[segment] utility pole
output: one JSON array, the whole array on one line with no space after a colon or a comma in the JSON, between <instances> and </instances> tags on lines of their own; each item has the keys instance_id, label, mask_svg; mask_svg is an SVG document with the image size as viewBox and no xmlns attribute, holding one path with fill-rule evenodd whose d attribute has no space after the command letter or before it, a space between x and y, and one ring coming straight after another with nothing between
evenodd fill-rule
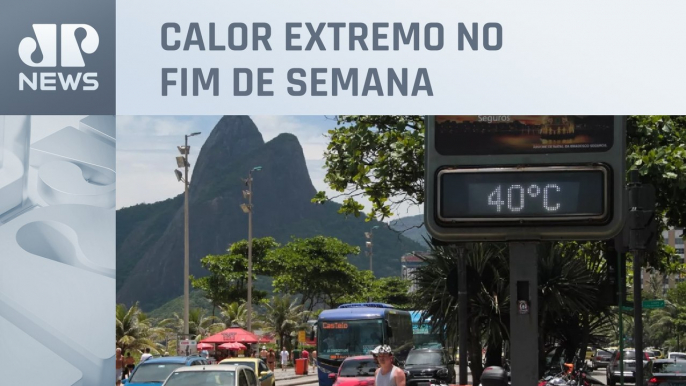
<instances>
[{"instance_id":1,"label":"utility pole","mask_svg":"<svg viewBox=\"0 0 686 386\"><path fill-rule=\"evenodd\" d=\"M634 257L633 265L634 275L634 320L635 334L636 384L643 384L643 361L644 357L642 336L643 332L642 318L641 265L647 252L656 250L657 230L657 222L655 216L655 188L649 184L641 184L638 170L631 170L629 184L629 199L630 215L629 219L630 231L629 248L632 252Z\"/></svg>"},{"instance_id":2,"label":"utility pole","mask_svg":"<svg viewBox=\"0 0 686 386\"><path fill-rule=\"evenodd\" d=\"M458 260L458 275L459 273L458 285L459 339L458 349L459 353L459 385L468 385L468 361L469 359L467 354L469 334L469 329L468 320L469 316L468 305L467 266L466 262L465 249L462 245L457 246Z\"/></svg>"},{"instance_id":3,"label":"utility pole","mask_svg":"<svg viewBox=\"0 0 686 386\"><path fill-rule=\"evenodd\" d=\"M366 241L367 253L369 257L369 268L373 277L373 230L378 228L380 226L375 226L371 228L370 232L365 232L365 236L368 241ZM371 293L369 297L368 296L368 301L370 302L372 301L371 297Z\"/></svg>"},{"instance_id":4,"label":"utility pole","mask_svg":"<svg viewBox=\"0 0 686 386\"><path fill-rule=\"evenodd\" d=\"M189 151L188 144L188 135L185 135L185 140L184 147L185 151L184 174L184 185L185 189L184 204L184 334L189 335L189 185L188 172L189 168L188 155Z\"/></svg>"},{"instance_id":5,"label":"utility pole","mask_svg":"<svg viewBox=\"0 0 686 386\"><path fill-rule=\"evenodd\" d=\"M176 169L175 172L177 179L184 182L184 269L184 312L183 316L184 322L184 334L186 339L190 339L189 334L189 250L190 252L189 243L189 180L188 175L190 164L188 160L189 153L188 138L202 133L196 132L184 136L185 140L183 147L177 147L182 156L177 157L177 166L184 168L183 178Z\"/></svg>"},{"instance_id":6,"label":"utility pole","mask_svg":"<svg viewBox=\"0 0 686 386\"><path fill-rule=\"evenodd\" d=\"M241 207L244 212L248 214L248 277L247 300L247 330L252 332L252 216L253 212L252 195L252 172L261 170L262 166L257 166L250 170L247 180L245 180L248 190L243 192L244 198L248 198L248 204L241 204Z\"/></svg>"}]
</instances>

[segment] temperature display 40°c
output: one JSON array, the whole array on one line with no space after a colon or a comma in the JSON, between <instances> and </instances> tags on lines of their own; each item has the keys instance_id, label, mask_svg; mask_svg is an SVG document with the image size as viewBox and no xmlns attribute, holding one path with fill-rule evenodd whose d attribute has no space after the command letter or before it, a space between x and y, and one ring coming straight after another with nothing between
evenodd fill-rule
<instances>
[{"instance_id":1,"label":"temperature display 40\u00b0c","mask_svg":"<svg viewBox=\"0 0 686 386\"><path fill-rule=\"evenodd\" d=\"M607 213L607 171L602 167L586 167L554 168L539 167L533 168L447 169L438 173L439 195L438 216L441 221L501 221L524 220L554 220L602 219Z\"/></svg>"}]
</instances>

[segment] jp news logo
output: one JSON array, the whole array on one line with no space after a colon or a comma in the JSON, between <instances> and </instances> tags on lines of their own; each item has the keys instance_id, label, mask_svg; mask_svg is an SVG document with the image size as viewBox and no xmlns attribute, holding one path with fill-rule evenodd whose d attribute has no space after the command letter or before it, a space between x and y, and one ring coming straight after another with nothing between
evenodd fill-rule
<instances>
[{"instance_id":1,"label":"jp news logo","mask_svg":"<svg viewBox=\"0 0 686 386\"><path fill-rule=\"evenodd\" d=\"M36 68L53 68L58 67L58 59L60 68L80 68L85 67L83 54L93 54L99 46L99 37L97 31L88 24L60 24L60 56L57 55L58 48L57 43L57 24L33 24L34 37L26 37L21 40L18 49L20 59L28 66ZM19 90L23 91L27 87L33 90L76 90L91 91L98 90L97 72L58 72L54 71L48 72L40 72L19 73ZM76 35L79 30L86 31L79 43ZM39 47L42 58L34 60L37 56L36 51Z\"/></svg>"}]
</instances>

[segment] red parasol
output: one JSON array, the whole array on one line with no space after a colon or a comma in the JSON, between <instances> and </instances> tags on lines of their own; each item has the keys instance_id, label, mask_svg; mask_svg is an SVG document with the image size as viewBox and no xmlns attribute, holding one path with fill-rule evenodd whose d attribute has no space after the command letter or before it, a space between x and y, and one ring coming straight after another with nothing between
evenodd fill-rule
<instances>
[{"instance_id":1,"label":"red parasol","mask_svg":"<svg viewBox=\"0 0 686 386\"><path fill-rule=\"evenodd\" d=\"M197 345L197 349L202 351L203 350L210 350L214 348L214 346L213 344L205 343L198 343Z\"/></svg>"},{"instance_id":2,"label":"red parasol","mask_svg":"<svg viewBox=\"0 0 686 386\"><path fill-rule=\"evenodd\" d=\"M230 342L232 343L225 343L218 346L220 349L231 350L245 350L246 346L240 343L234 342Z\"/></svg>"},{"instance_id":3,"label":"red parasol","mask_svg":"<svg viewBox=\"0 0 686 386\"><path fill-rule=\"evenodd\" d=\"M201 341L203 343L228 343L232 342L245 343L257 343L259 339L256 335L248 331L241 328L229 328L217 334L211 336Z\"/></svg>"}]
</instances>

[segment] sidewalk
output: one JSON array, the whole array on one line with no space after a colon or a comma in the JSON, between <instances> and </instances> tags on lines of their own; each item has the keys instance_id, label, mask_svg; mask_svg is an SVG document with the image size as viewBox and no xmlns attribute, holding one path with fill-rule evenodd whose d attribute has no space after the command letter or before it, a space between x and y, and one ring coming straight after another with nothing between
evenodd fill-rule
<instances>
[{"instance_id":1,"label":"sidewalk","mask_svg":"<svg viewBox=\"0 0 686 386\"><path fill-rule=\"evenodd\" d=\"M315 366L308 366L308 375L295 375L295 367L288 367L285 372L281 370L280 366L277 366L274 371L276 380L278 386L294 386L313 383L318 383L317 371Z\"/></svg>"}]
</instances>

